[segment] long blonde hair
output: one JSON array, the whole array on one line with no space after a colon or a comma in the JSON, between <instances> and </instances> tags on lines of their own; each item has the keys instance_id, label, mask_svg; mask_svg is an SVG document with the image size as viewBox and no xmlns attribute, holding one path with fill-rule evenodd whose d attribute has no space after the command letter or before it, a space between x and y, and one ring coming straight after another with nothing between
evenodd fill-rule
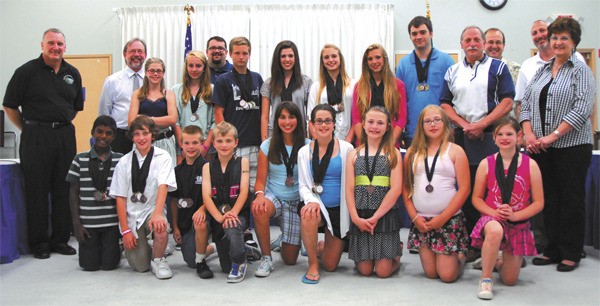
<instances>
[{"instance_id":1,"label":"long blonde hair","mask_svg":"<svg viewBox=\"0 0 600 306\"><path fill-rule=\"evenodd\" d=\"M394 169L398 162L396 151L396 149L394 145L392 124L391 119L390 113L383 107L379 106L372 106L366 111L362 117L362 123L366 122L366 115L370 112L378 112L382 113L386 115L387 129L383 137L382 142L382 152L388 155L389 163L390 161L390 169ZM368 141L366 132L363 126L362 133L361 142L359 146L356 150L358 152L365 147L365 143Z\"/></svg>"},{"instance_id":2,"label":"long blonde hair","mask_svg":"<svg viewBox=\"0 0 600 306\"><path fill-rule=\"evenodd\" d=\"M339 75L341 75L342 81L342 96L346 89L350 84L350 78L347 73L345 67L345 61L340 49L336 45L332 44L325 44L321 51L320 55L319 74L319 87L316 100L317 104L320 103L321 95L323 91L326 86L326 75L328 72L324 64L322 56L325 49L330 48L337 50L340 62L339 69Z\"/></svg>"},{"instance_id":3,"label":"long blonde hair","mask_svg":"<svg viewBox=\"0 0 600 306\"><path fill-rule=\"evenodd\" d=\"M387 53L381 44L373 44L368 46L363 55L361 76L357 84L357 91L358 97L357 104L360 114L364 114L370 105L372 96L371 93L370 79L372 78L372 73L368 65L368 52L375 50L380 50L384 59L382 71L382 81L384 84L384 103L385 107L395 120L398 112L399 106L400 94L397 89L396 85L395 76L390 67Z\"/></svg>"},{"instance_id":4,"label":"long blonde hair","mask_svg":"<svg viewBox=\"0 0 600 306\"><path fill-rule=\"evenodd\" d=\"M204 69L200 77L200 96L205 104L211 104L212 94L212 88L210 80L210 70L208 66L207 59L206 55L202 51L192 50L186 55L184 69L183 68L182 87L183 90L181 96L183 104L186 105L190 100L192 96L189 87L191 80L187 70L188 61L190 57L195 57L201 60L204 65Z\"/></svg>"},{"instance_id":5,"label":"long blonde hair","mask_svg":"<svg viewBox=\"0 0 600 306\"><path fill-rule=\"evenodd\" d=\"M440 146L440 156L444 153L450 142L453 142L453 134L448 117L442 108L436 105L428 105L420 113L416 127L415 136L410 147L410 151L406 157L408 159L408 163L404 170L405 171L404 182L405 188L409 191L407 195L409 198L412 197L414 190L414 165L415 165L422 160L427 157L428 153L429 139L425 136L424 119L425 114L429 111L435 111L439 113L442 119L444 126L442 137L442 142Z\"/></svg>"},{"instance_id":6,"label":"long blonde hair","mask_svg":"<svg viewBox=\"0 0 600 306\"><path fill-rule=\"evenodd\" d=\"M165 69L165 65L163 61L159 58L150 58L146 60L145 67L145 74L144 78L143 83L139 90L138 99L141 101L147 97L149 93L148 69L149 68L151 64L160 64L162 67L163 73L163 77L160 83L160 92L164 94L165 88L164 73L166 72Z\"/></svg>"}]
</instances>

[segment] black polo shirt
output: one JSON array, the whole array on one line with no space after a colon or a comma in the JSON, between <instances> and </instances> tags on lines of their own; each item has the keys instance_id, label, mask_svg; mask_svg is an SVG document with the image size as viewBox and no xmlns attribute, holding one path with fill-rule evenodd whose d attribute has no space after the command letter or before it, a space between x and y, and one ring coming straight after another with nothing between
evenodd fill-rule
<instances>
[{"instance_id":1,"label":"black polo shirt","mask_svg":"<svg viewBox=\"0 0 600 306\"><path fill-rule=\"evenodd\" d=\"M3 106L14 109L21 107L23 119L47 122L61 122L70 121L74 118L77 111L83 110L82 80L78 70L63 59L58 73L54 73L54 69L46 64L41 56L32 60L17 68L8 84L3 102Z\"/></svg>"}]
</instances>

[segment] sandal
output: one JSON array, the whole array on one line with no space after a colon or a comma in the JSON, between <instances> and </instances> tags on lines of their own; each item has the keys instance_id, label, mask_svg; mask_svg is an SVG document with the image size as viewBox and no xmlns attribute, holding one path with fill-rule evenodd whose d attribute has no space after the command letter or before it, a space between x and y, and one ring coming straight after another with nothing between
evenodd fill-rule
<instances>
[{"instance_id":1,"label":"sandal","mask_svg":"<svg viewBox=\"0 0 600 306\"><path fill-rule=\"evenodd\" d=\"M302 279L302 283L307 284L318 284L320 280L320 274L308 274L308 273L304 275ZM309 279L308 276L312 277L314 279Z\"/></svg>"}]
</instances>

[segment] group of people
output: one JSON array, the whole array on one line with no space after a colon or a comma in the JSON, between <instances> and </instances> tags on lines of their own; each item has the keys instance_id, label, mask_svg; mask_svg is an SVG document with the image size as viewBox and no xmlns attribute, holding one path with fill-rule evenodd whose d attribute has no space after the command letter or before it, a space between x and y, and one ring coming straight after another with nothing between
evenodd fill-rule
<instances>
[{"instance_id":1,"label":"group of people","mask_svg":"<svg viewBox=\"0 0 600 306\"><path fill-rule=\"evenodd\" d=\"M92 126L92 150L75 155L73 117L84 107L79 72L61 58L66 48L64 33L55 28L44 32L41 57L18 68L8 86L3 106L10 120L23 131L20 152L26 183L30 244L35 258L48 258L51 251L71 256L77 252L67 244L70 227L64 216L72 216L72 231L79 243L79 264L84 270L113 269L119 265L121 238L128 263L136 271L152 270L159 280L173 276L164 255L171 230L185 261L203 280L214 276L205 258L214 251L209 237L216 245L221 271L228 273L227 282L242 282L247 271L247 257L256 251L245 243L244 235L252 217L261 253L255 276L267 278L274 269L270 244L270 220L277 219L281 229L281 258L286 265L295 265L303 245L309 261L302 283L315 284L321 280L320 269L335 271L346 246L359 274L387 278L398 270L403 247L400 237L399 199L412 222L406 247L418 253L426 276L453 283L460 275L466 261L477 258L475 249L481 249L479 299L492 299L492 273L497 269L504 284L515 285L525 256L537 255L536 244L543 244L543 256L534 258L533 265L558 264L557 271L572 271L577 267L583 252L584 181L592 150L591 123L595 85L590 68L574 55L582 33L576 20L560 17L548 26L543 20L534 22L531 33L539 53L521 66L502 57L505 35L495 27L484 32L476 26L465 27L459 39L466 58L455 64L449 55L432 47L433 29L430 19L417 15L407 26L415 50L400 61L394 77L386 51L379 43L368 46L363 55L361 77L355 82L347 74L342 50L330 43L322 47L318 82L302 73L296 44L282 40L274 50L270 79L247 69L252 47L247 38L235 37L228 43L217 35L207 41L207 53L192 51L186 55L182 81L169 90L164 83L165 64L159 58L147 58L146 42L136 37L125 44L123 54L127 67L106 78L100 98L99 116ZM543 210L543 218L534 223L545 232L545 240L531 234L529 220ZM52 194L52 236L48 236L48 193ZM324 233L324 241L318 241L318 232ZM404 158L397 148L407 148Z\"/></svg>"}]
</instances>

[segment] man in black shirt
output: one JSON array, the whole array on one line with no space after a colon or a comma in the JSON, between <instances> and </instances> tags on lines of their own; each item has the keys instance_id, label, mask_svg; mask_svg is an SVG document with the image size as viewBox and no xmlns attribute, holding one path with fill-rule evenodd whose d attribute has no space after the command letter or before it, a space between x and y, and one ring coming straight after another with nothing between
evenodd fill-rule
<instances>
[{"instance_id":1,"label":"man in black shirt","mask_svg":"<svg viewBox=\"0 0 600 306\"><path fill-rule=\"evenodd\" d=\"M17 128L22 130L20 149L20 158L25 180L25 185L29 243L35 258L44 259L49 258L51 251L66 255L73 255L77 252L68 244L71 218L69 208L69 186L65 180L70 164L76 154L75 129L71 122L77 113L83 109L83 97L81 76L76 68L64 61L63 56L66 49L65 35L59 30L52 28L45 31L41 45L42 53L39 58L29 61L16 70L7 87L3 103L4 109L8 117ZM51 197L51 236L48 235L49 193Z\"/></svg>"}]
</instances>

